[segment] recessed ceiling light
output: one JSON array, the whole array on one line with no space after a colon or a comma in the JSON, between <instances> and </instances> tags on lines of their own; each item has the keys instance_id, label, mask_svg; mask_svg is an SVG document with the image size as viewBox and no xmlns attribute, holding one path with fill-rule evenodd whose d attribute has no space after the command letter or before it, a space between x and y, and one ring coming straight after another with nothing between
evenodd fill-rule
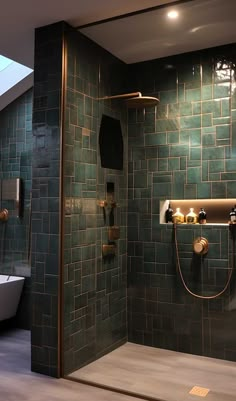
<instances>
[{"instance_id":1,"label":"recessed ceiling light","mask_svg":"<svg viewBox=\"0 0 236 401\"><path fill-rule=\"evenodd\" d=\"M170 10L167 14L168 18L173 19L174 19L178 18L179 14L177 11L173 10L171 12Z\"/></svg>"}]
</instances>

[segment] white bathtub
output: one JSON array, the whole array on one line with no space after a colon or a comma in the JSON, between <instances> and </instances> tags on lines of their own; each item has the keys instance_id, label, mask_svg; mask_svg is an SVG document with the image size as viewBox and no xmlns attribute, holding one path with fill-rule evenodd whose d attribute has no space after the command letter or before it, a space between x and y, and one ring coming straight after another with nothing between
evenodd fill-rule
<instances>
[{"instance_id":1,"label":"white bathtub","mask_svg":"<svg viewBox=\"0 0 236 401\"><path fill-rule=\"evenodd\" d=\"M5 275L0 275L0 321L8 319L15 316L19 302L23 287L24 281L24 277L11 276Z\"/></svg>"}]
</instances>

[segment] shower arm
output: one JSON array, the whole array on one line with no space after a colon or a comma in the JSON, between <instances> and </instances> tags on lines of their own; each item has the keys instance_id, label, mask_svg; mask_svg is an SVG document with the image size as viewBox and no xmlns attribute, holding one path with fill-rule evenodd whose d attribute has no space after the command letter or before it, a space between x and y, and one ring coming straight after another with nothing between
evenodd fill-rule
<instances>
[{"instance_id":1,"label":"shower arm","mask_svg":"<svg viewBox=\"0 0 236 401\"><path fill-rule=\"evenodd\" d=\"M142 96L141 92L131 92L133 93L122 94L110 96L100 97L102 98L97 98L97 100L115 99L124 98L138 97L142 97Z\"/></svg>"}]
</instances>

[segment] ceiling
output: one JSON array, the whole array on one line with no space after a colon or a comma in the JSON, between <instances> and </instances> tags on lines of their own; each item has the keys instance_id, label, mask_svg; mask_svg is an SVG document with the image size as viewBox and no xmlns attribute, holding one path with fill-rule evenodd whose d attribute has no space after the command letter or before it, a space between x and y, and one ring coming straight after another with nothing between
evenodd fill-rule
<instances>
[{"instance_id":1,"label":"ceiling","mask_svg":"<svg viewBox=\"0 0 236 401\"><path fill-rule=\"evenodd\" d=\"M160 8L154 11L120 19L86 28L82 32L124 61L129 63L151 59L222 44L236 42L236 32L234 19L236 14L236 0L186 0L182 4L174 5L180 11L180 19L173 21L166 21L166 8ZM179 2L174 0L86 0L69 0L65 1L49 0L34 1L30 0L7 0L1 9L0 18L0 54L10 58L29 67L33 68L34 60L34 29L41 26L64 20L73 26L80 26L97 21L148 8ZM33 84L33 77L32 75L7 94L0 97L0 109Z\"/></svg>"},{"instance_id":2,"label":"ceiling","mask_svg":"<svg viewBox=\"0 0 236 401\"><path fill-rule=\"evenodd\" d=\"M235 18L236 12L236 0L194 0L160 8L140 14L88 27L82 30L83 33L118 57L127 63L131 63L154 59L201 49L236 42ZM177 19L168 19L167 12L172 10L177 11L179 15Z\"/></svg>"}]
</instances>

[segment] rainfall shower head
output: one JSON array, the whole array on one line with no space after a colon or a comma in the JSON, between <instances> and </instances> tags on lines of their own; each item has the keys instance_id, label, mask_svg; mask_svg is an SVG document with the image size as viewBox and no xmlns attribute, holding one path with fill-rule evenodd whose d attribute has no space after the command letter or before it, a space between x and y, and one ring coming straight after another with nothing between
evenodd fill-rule
<instances>
[{"instance_id":1,"label":"rainfall shower head","mask_svg":"<svg viewBox=\"0 0 236 401\"><path fill-rule=\"evenodd\" d=\"M132 97L130 98L125 101L128 108L142 108L155 106L157 105L159 101L157 98L148 96L144 96L140 95L142 96Z\"/></svg>"},{"instance_id":2,"label":"rainfall shower head","mask_svg":"<svg viewBox=\"0 0 236 401\"><path fill-rule=\"evenodd\" d=\"M122 94L118 95L108 96L102 98L98 98L98 100L119 99L125 99L126 104L128 108L142 108L155 106L159 103L159 99L155 97L147 96L142 96L142 92L134 92L132 93Z\"/></svg>"}]
</instances>

